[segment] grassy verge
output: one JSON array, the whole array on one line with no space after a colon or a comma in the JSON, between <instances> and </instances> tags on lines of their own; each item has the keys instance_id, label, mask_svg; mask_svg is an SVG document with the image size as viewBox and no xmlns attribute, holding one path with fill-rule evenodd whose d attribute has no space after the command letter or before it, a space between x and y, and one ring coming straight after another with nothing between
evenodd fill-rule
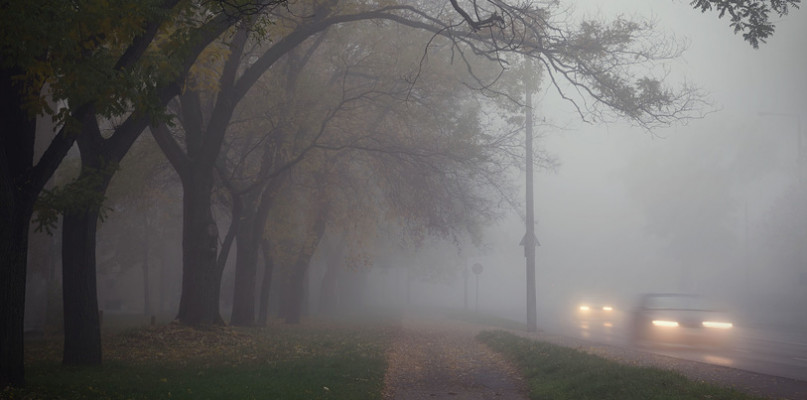
<instances>
[{"instance_id":1,"label":"grassy verge","mask_svg":"<svg viewBox=\"0 0 807 400\"><path fill-rule=\"evenodd\" d=\"M531 399L618 399L622 400L639 399L643 400L660 399L759 399L730 389L690 380L675 372L660 369L625 365L573 349L523 338L503 331L487 331L479 334L478 339L496 351L501 353L515 365L527 380Z\"/></svg>"},{"instance_id":2,"label":"grassy verge","mask_svg":"<svg viewBox=\"0 0 807 400\"><path fill-rule=\"evenodd\" d=\"M294 327L279 325L263 328L244 329L225 327L197 330L176 325L139 329L104 336L105 365L98 367L63 367L59 365L60 343L46 340L29 343L27 350L27 388L0 392L0 398L8 399L380 399L386 365L385 353L390 337L389 330L375 325L348 328L331 324L308 324Z\"/></svg>"}]
</instances>

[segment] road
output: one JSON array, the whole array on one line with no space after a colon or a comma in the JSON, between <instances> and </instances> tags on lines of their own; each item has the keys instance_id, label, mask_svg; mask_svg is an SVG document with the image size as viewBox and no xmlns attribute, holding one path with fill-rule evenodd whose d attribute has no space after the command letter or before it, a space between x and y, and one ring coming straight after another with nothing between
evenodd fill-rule
<instances>
[{"instance_id":1,"label":"road","mask_svg":"<svg viewBox=\"0 0 807 400\"><path fill-rule=\"evenodd\" d=\"M732 340L723 347L694 346L678 344L664 344L652 343L639 349L661 355L728 367L763 374L799 380L807 382L807 332L783 331L741 325L732 327ZM628 340L628 332L623 322L624 318L616 318L612 320L600 320L590 321L578 320L568 323L559 333L586 340L618 346L632 347Z\"/></svg>"}]
</instances>

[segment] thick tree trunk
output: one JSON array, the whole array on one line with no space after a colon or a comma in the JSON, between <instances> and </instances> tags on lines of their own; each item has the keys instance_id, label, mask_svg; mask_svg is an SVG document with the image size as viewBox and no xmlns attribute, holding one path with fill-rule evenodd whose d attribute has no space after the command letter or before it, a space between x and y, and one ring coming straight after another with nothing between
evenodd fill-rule
<instances>
[{"instance_id":1,"label":"thick tree trunk","mask_svg":"<svg viewBox=\"0 0 807 400\"><path fill-rule=\"evenodd\" d=\"M34 142L36 127L36 123L22 105L22 98L12 79L23 71L16 69L0 68L0 222L0 286L0 390L7 386L24 386L23 341L25 296L29 229L29 224L35 200L44 182L31 183L29 172L33 161Z\"/></svg>"},{"instance_id":2,"label":"thick tree trunk","mask_svg":"<svg viewBox=\"0 0 807 400\"><path fill-rule=\"evenodd\" d=\"M219 308L220 286L223 269L217 264L218 244L218 229L211 211L211 195L213 183L212 169L196 165L183 180L183 268L182 291L177 319L184 324L195 325L223 324Z\"/></svg>"},{"instance_id":3,"label":"thick tree trunk","mask_svg":"<svg viewBox=\"0 0 807 400\"><path fill-rule=\"evenodd\" d=\"M259 314L258 321L259 325L266 325L268 319L269 309L269 301L274 267L273 260L271 253L270 242L266 239L262 239L261 246L264 265L264 273L261 286L259 305Z\"/></svg>"},{"instance_id":4,"label":"thick tree trunk","mask_svg":"<svg viewBox=\"0 0 807 400\"><path fill-rule=\"evenodd\" d=\"M65 213L64 218L62 242L64 329L64 343L63 364L68 365L99 365L102 361L99 312L97 297L95 252L98 211L97 206L82 212Z\"/></svg>"},{"instance_id":5,"label":"thick tree trunk","mask_svg":"<svg viewBox=\"0 0 807 400\"><path fill-rule=\"evenodd\" d=\"M64 321L64 333L65 337L63 359L64 365L100 365L102 361L99 312L97 296L96 271L96 240L98 219L103 205L101 200L106 192L114 171L111 167L118 163L123 154L118 157L112 155L101 134L93 107L89 106L88 111L82 118L82 133L77 139L81 155L82 167L78 181L93 187L81 188L100 196L82 208L64 210L62 237L62 266Z\"/></svg>"},{"instance_id":6,"label":"thick tree trunk","mask_svg":"<svg viewBox=\"0 0 807 400\"><path fill-rule=\"evenodd\" d=\"M4 222L0 226L0 274L0 389L9 386L24 386L23 340L27 255L29 222L31 215L30 207L16 207L16 202L12 200L8 201L7 190L3 181L2 205L0 209L0 216Z\"/></svg>"}]
</instances>

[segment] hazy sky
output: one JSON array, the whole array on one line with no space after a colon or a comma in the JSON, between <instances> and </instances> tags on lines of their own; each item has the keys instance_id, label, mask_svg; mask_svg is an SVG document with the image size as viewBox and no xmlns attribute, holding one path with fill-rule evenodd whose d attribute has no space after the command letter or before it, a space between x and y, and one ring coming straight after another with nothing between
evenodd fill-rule
<instances>
[{"instance_id":1,"label":"hazy sky","mask_svg":"<svg viewBox=\"0 0 807 400\"><path fill-rule=\"evenodd\" d=\"M674 224L702 213L709 218L723 218L737 240L744 240L746 212L750 221L760 217L786 186L795 180L797 115L807 115L807 10L796 10L776 23L776 34L756 51L714 13L703 14L691 8L688 1L658 0L587 1L575 1L577 12L608 16L620 14L654 18L661 29L690 43L683 58L670 64L671 72L708 92L717 110L703 119L658 130L651 134L625 124L591 125L581 123L570 107L560 103L554 93L547 93L538 106L539 114L567 129L548 129L540 144L562 162L558 171L535 174L537 233L542 245L538 252L539 296L553 296L568 292L620 288L627 282L648 282L647 287L636 287L637 291L682 290L680 267L699 268L702 276L726 274L734 254L714 262L714 271L706 270L686 257L670 257L670 242L651 233L652 224L683 231L681 240L715 245L703 228ZM523 251L517 244L525 230L512 217L494 233L496 248L485 277L493 284L520 277L524 267ZM786 113L793 116L761 116L760 112Z\"/></svg>"}]
</instances>

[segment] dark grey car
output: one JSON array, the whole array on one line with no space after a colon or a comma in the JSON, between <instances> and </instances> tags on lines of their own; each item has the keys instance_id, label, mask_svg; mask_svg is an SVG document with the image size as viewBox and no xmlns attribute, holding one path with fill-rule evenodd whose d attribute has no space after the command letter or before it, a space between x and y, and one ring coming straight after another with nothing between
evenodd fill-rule
<instances>
[{"instance_id":1,"label":"dark grey car","mask_svg":"<svg viewBox=\"0 0 807 400\"><path fill-rule=\"evenodd\" d=\"M731 344L733 324L727 314L700 296L674 293L642 294L632 314L630 329L630 335L634 344L642 346L657 345L673 345L694 346L725 347Z\"/></svg>"}]
</instances>

